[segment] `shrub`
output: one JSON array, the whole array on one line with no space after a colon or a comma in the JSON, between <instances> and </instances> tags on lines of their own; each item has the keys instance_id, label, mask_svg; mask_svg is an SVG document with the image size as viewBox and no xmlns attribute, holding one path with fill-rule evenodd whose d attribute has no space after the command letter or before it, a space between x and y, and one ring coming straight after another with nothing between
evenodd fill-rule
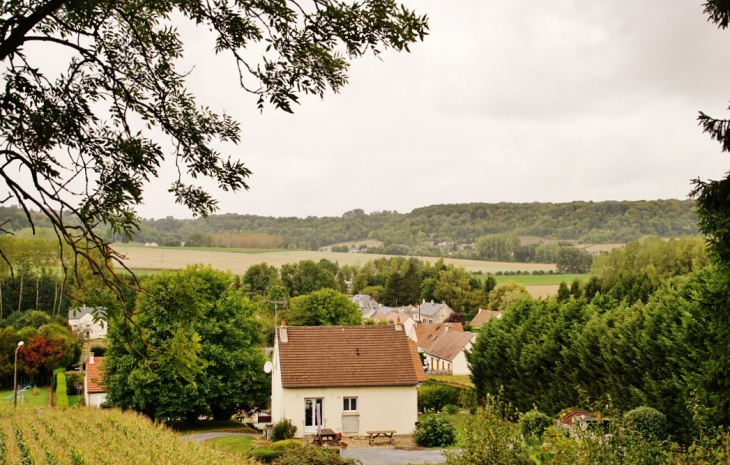
<instances>
[{"instance_id":1,"label":"shrub","mask_svg":"<svg viewBox=\"0 0 730 465\"><path fill-rule=\"evenodd\" d=\"M419 411L425 413L429 411L439 412L447 405L456 405L459 403L460 389L454 386L434 384L423 384L418 391L418 405Z\"/></svg>"},{"instance_id":2,"label":"shrub","mask_svg":"<svg viewBox=\"0 0 730 465\"><path fill-rule=\"evenodd\" d=\"M295 439L287 439L281 441L275 442L270 445L270 449L276 451L282 451L292 449L300 449L304 447L302 443Z\"/></svg>"},{"instance_id":3,"label":"shrub","mask_svg":"<svg viewBox=\"0 0 730 465\"><path fill-rule=\"evenodd\" d=\"M423 419L420 426L415 432L413 438L414 442L419 446L424 447L445 447L454 443L456 438L456 431L453 425L446 417L436 415L432 415Z\"/></svg>"},{"instance_id":4,"label":"shrub","mask_svg":"<svg viewBox=\"0 0 730 465\"><path fill-rule=\"evenodd\" d=\"M279 458L283 455L283 451L277 451L273 450L269 447L256 447L248 453L249 457L254 459L259 462L264 463L272 463L273 460Z\"/></svg>"},{"instance_id":5,"label":"shrub","mask_svg":"<svg viewBox=\"0 0 730 465\"><path fill-rule=\"evenodd\" d=\"M107 350L107 348L102 346L93 346L90 348L90 352L96 357L104 357L105 354Z\"/></svg>"},{"instance_id":6,"label":"shrub","mask_svg":"<svg viewBox=\"0 0 730 465\"><path fill-rule=\"evenodd\" d=\"M276 462L277 465L358 465L360 462L354 459L346 459L341 457L337 449L332 448L308 447L304 447L299 449L292 449L286 450L280 458Z\"/></svg>"},{"instance_id":7,"label":"shrub","mask_svg":"<svg viewBox=\"0 0 730 465\"><path fill-rule=\"evenodd\" d=\"M458 414L460 410L458 406L451 404L450 404L443 407L442 412L446 413L447 414Z\"/></svg>"},{"instance_id":8,"label":"shrub","mask_svg":"<svg viewBox=\"0 0 730 465\"><path fill-rule=\"evenodd\" d=\"M503 272L501 271L497 271L495 274L495 276L502 276L503 274Z\"/></svg>"},{"instance_id":9,"label":"shrub","mask_svg":"<svg viewBox=\"0 0 730 465\"><path fill-rule=\"evenodd\" d=\"M535 409L523 414L519 421L523 436L528 439L533 436L540 438L544 433L547 428L551 426L552 422L548 416L536 409Z\"/></svg>"},{"instance_id":10,"label":"shrub","mask_svg":"<svg viewBox=\"0 0 730 465\"><path fill-rule=\"evenodd\" d=\"M276 442L286 440L292 438L295 434L297 430L296 426L292 425L290 420L284 419L275 424L272 431L272 436L271 441Z\"/></svg>"},{"instance_id":11,"label":"shrub","mask_svg":"<svg viewBox=\"0 0 730 465\"><path fill-rule=\"evenodd\" d=\"M39 389L35 386L32 389L32 395L34 396L38 396L40 393Z\"/></svg>"},{"instance_id":12,"label":"shrub","mask_svg":"<svg viewBox=\"0 0 730 465\"><path fill-rule=\"evenodd\" d=\"M56 406L59 408L65 408L69 406L69 403L67 393L67 385L65 373L63 368L54 370L54 374L56 378Z\"/></svg>"},{"instance_id":13,"label":"shrub","mask_svg":"<svg viewBox=\"0 0 730 465\"><path fill-rule=\"evenodd\" d=\"M628 412L623 416L630 428L646 439L657 439L661 440L666 438L666 429L667 423L666 416L662 413L655 409L650 407L642 406Z\"/></svg>"},{"instance_id":14,"label":"shrub","mask_svg":"<svg viewBox=\"0 0 730 465\"><path fill-rule=\"evenodd\" d=\"M83 385L84 381L84 371L71 371L65 373L68 391L66 391L70 394L75 394L76 392L74 386L79 385Z\"/></svg>"}]
</instances>

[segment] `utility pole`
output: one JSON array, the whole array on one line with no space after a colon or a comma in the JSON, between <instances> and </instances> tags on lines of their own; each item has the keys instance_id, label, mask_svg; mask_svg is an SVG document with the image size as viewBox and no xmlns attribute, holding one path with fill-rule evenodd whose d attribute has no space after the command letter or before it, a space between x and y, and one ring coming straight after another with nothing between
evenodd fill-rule
<instances>
[{"instance_id":1,"label":"utility pole","mask_svg":"<svg viewBox=\"0 0 730 465\"><path fill-rule=\"evenodd\" d=\"M17 395L18 391L17 378L17 363L18 351L20 347L24 345L24 341L20 341L17 345L15 351L14 374L14 409L17 409Z\"/></svg>"},{"instance_id":2,"label":"utility pole","mask_svg":"<svg viewBox=\"0 0 730 465\"><path fill-rule=\"evenodd\" d=\"M267 302L275 305L275 312L274 327L276 328L277 319L278 307L280 304L284 308L288 307L287 306L287 299L282 300L284 301L267 301Z\"/></svg>"}]
</instances>

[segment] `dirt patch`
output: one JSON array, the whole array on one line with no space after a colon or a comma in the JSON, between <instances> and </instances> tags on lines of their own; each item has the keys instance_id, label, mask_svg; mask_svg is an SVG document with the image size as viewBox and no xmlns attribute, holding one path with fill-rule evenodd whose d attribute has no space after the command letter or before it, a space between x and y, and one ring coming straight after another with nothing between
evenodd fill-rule
<instances>
[{"instance_id":1,"label":"dirt patch","mask_svg":"<svg viewBox=\"0 0 730 465\"><path fill-rule=\"evenodd\" d=\"M533 298L546 298L552 295L556 295L560 285L550 284L548 285L526 285L525 287L529 293Z\"/></svg>"}]
</instances>

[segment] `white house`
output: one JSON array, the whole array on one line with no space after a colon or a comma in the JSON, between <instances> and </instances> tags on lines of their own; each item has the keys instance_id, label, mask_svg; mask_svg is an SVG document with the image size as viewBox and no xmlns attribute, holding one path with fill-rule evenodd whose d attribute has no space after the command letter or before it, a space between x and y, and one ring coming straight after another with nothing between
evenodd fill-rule
<instances>
[{"instance_id":1,"label":"white house","mask_svg":"<svg viewBox=\"0 0 730 465\"><path fill-rule=\"evenodd\" d=\"M418 313L415 319L420 323L436 324L444 322L453 311L445 302L440 303L436 303L432 300L428 302L424 300L417 309Z\"/></svg>"},{"instance_id":2,"label":"white house","mask_svg":"<svg viewBox=\"0 0 730 465\"><path fill-rule=\"evenodd\" d=\"M444 372L456 375L470 375L471 371L468 365L464 351L470 349L473 342L477 335L469 332L451 331L447 331L439 336L428 348L425 352L425 358L424 362L428 368L429 373L436 372Z\"/></svg>"},{"instance_id":3,"label":"white house","mask_svg":"<svg viewBox=\"0 0 730 465\"><path fill-rule=\"evenodd\" d=\"M100 339L106 337L108 328L106 323L103 321L99 321L94 324L92 313L94 309L87 307L81 307L68 311L68 322L74 333L91 340ZM100 312L105 315L106 309L101 308Z\"/></svg>"},{"instance_id":4,"label":"white house","mask_svg":"<svg viewBox=\"0 0 730 465\"><path fill-rule=\"evenodd\" d=\"M106 391L103 383L102 364L105 357L96 357L92 354L87 360L84 381L84 393L86 405L90 407L98 407L106 401Z\"/></svg>"},{"instance_id":5,"label":"white house","mask_svg":"<svg viewBox=\"0 0 730 465\"><path fill-rule=\"evenodd\" d=\"M277 330L273 357L272 384L272 421L290 420L297 428L296 437L314 434L321 428L328 428L346 435L365 435L368 430L394 430L398 434L411 434L417 421L417 391L419 383L426 379L415 344L408 339L402 325L374 326L296 327L287 327L283 324Z\"/></svg>"}]
</instances>

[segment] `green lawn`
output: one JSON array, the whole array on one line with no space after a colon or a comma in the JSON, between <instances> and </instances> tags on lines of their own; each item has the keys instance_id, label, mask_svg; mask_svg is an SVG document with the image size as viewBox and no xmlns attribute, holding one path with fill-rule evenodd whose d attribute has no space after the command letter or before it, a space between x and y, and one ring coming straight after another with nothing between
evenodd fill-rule
<instances>
[{"instance_id":1,"label":"green lawn","mask_svg":"<svg viewBox=\"0 0 730 465\"><path fill-rule=\"evenodd\" d=\"M185 434L189 434L201 432L216 432L216 431L260 434L259 432L238 421L232 420L219 421L207 420L198 420L194 425L190 425L183 421L176 421L167 423L167 426L178 432Z\"/></svg>"},{"instance_id":2,"label":"green lawn","mask_svg":"<svg viewBox=\"0 0 730 465\"><path fill-rule=\"evenodd\" d=\"M25 391L25 395L29 403L22 404L21 401L22 398L19 392L18 401L18 408L33 408L47 406L49 405L49 395L50 389L46 387L37 389L39 392L37 396L33 396L31 390ZM12 398L8 400L2 400L14 393L13 390L5 390L0 392L0 411L12 409L14 404Z\"/></svg>"},{"instance_id":3,"label":"green lawn","mask_svg":"<svg viewBox=\"0 0 730 465\"><path fill-rule=\"evenodd\" d=\"M561 274L559 275L531 275L509 276L493 276L498 284L504 283L510 281L525 285L558 285L563 281L569 284L576 279L587 281L591 275L587 274ZM486 280L487 275L473 275L478 279L483 282Z\"/></svg>"},{"instance_id":4,"label":"green lawn","mask_svg":"<svg viewBox=\"0 0 730 465\"><path fill-rule=\"evenodd\" d=\"M222 437L217 437L206 441L209 445L224 452L237 453L245 455L252 449L255 447L254 444L261 439L248 436L224 436Z\"/></svg>"},{"instance_id":5,"label":"green lawn","mask_svg":"<svg viewBox=\"0 0 730 465\"><path fill-rule=\"evenodd\" d=\"M469 375L428 375L429 380L433 379L434 380L439 381L466 386L469 387L474 387L474 386Z\"/></svg>"}]
</instances>

